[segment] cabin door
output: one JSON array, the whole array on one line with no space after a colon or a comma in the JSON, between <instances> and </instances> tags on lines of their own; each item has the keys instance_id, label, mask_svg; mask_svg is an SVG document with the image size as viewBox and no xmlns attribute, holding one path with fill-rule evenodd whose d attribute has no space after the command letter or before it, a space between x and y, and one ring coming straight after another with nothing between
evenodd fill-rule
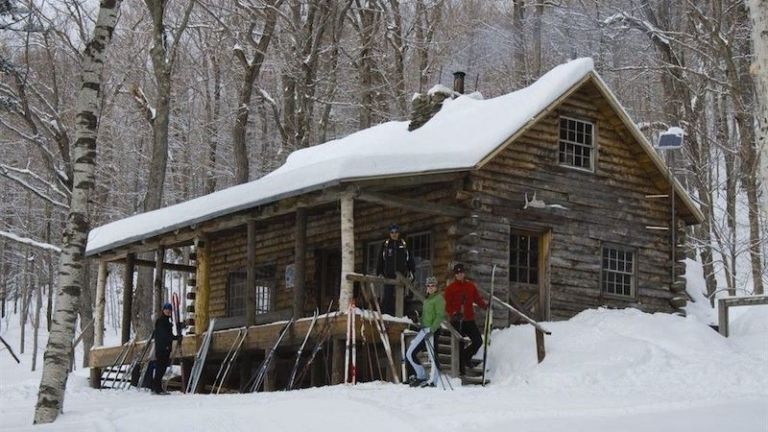
<instances>
[{"instance_id":1,"label":"cabin door","mask_svg":"<svg viewBox=\"0 0 768 432\"><path fill-rule=\"evenodd\" d=\"M545 273L548 267L546 250L547 246L545 242L548 237L546 233L512 230L510 237L510 257L508 302L534 319L540 319L539 308L539 300L542 293L548 296L548 278ZM509 314L510 325L519 322L519 318Z\"/></svg>"},{"instance_id":2,"label":"cabin door","mask_svg":"<svg viewBox=\"0 0 768 432\"><path fill-rule=\"evenodd\" d=\"M333 310L338 310L338 300L340 291L341 271L341 253L339 249L318 249L315 253L315 267L317 286L317 300L318 306L321 311L326 311L329 303L333 299Z\"/></svg>"}]
</instances>

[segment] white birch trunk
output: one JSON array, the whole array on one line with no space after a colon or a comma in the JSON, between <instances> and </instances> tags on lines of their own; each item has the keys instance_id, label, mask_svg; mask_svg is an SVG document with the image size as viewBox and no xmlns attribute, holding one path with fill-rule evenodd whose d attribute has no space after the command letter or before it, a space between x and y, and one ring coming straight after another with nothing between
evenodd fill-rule
<instances>
[{"instance_id":1,"label":"white birch trunk","mask_svg":"<svg viewBox=\"0 0 768 432\"><path fill-rule=\"evenodd\" d=\"M95 308L94 335L94 346L103 346L104 336L104 331L105 294L105 289L108 272L106 261L100 261L99 266L97 280Z\"/></svg>"},{"instance_id":2,"label":"white birch trunk","mask_svg":"<svg viewBox=\"0 0 768 432\"><path fill-rule=\"evenodd\" d=\"M349 303L353 296L353 282L347 279L347 275L354 272L354 215L354 201L351 195L344 195L341 200L341 278L339 300L339 311L348 311Z\"/></svg>"},{"instance_id":3,"label":"white birch trunk","mask_svg":"<svg viewBox=\"0 0 768 432\"><path fill-rule=\"evenodd\" d=\"M756 126L755 136L757 148L760 156L760 171L762 180L763 196L761 205L763 214L768 217L768 199L764 193L768 193L768 144L768 3L764 0L748 0L752 25L752 33L754 60L752 71L755 80L756 98Z\"/></svg>"},{"instance_id":4,"label":"white birch trunk","mask_svg":"<svg viewBox=\"0 0 768 432\"><path fill-rule=\"evenodd\" d=\"M96 144L100 109L101 89L107 47L111 41L122 0L101 0L92 39L87 44L83 52L81 68L81 80L76 103L76 140L73 148L74 176L69 212L65 230L59 270L59 282L50 334L44 357L43 369L34 418L35 424L54 422L62 410L74 335L82 287L83 259L89 227L88 212L88 198L93 188L96 156Z\"/></svg>"}]
</instances>

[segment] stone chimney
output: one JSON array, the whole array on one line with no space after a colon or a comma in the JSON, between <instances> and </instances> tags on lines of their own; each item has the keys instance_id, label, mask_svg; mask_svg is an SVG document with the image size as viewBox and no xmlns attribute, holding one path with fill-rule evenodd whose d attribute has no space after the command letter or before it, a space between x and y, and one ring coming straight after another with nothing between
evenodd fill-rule
<instances>
[{"instance_id":1,"label":"stone chimney","mask_svg":"<svg viewBox=\"0 0 768 432\"><path fill-rule=\"evenodd\" d=\"M458 71L453 73L454 77L453 88L454 92L458 93L459 94L464 94L464 79L466 74L462 71Z\"/></svg>"},{"instance_id":2,"label":"stone chimney","mask_svg":"<svg viewBox=\"0 0 768 432\"><path fill-rule=\"evenodd\" d=\"M410 121L408 130L412 131L422 126L428 121L441 109L443 101L449 98L454 98L464 93L464 82L465 72L454 72L454 86L453 90L441 85L437 85L428 91L427 94L416 93L411 102L411 108Z\"/></svg>"}]
</instances>

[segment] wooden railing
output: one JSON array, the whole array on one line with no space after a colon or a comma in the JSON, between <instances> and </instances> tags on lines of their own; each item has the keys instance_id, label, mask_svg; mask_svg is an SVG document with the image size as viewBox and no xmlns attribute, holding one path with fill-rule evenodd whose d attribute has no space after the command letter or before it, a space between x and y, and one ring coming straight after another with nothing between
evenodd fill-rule
<instances>
[{"instance_id":1,"label":"wooden railing","mask_svg":"<svg viewBox=\"0 0 768 432\"><path fill-rule=\"evenodd\" d=\"M353 273L347 275L348 280L361 283L367 283L375 285L394 285L396 297L396 316L400 317L404 316L404 299L406 290L410 291L415 297L421 301L425 301L425 296L413 287L413 285L409 279L398 273L396 279ZM469 342L469 339L463 336L451 325L449 321L445 320L441 323L441 328L448 332L451 338L451 376L458 376L460 367L459 363L460 359L461 345L461 341Z\"/></svg>"}]
</instances>

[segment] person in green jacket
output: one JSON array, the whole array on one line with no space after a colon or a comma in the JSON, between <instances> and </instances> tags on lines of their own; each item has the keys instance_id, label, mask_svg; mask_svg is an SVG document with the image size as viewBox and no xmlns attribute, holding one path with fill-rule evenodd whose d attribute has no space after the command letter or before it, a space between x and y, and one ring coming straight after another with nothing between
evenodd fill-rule
<instances>
[{"instance_id":1,"label":"person in green jacket","mask_svg":"<svg viewBox=\"0 0 768 432\"><path fill-rule=\"evenodd\" d=\"M439 329L441 324L445 319L445 304L444 297L438 291L436 277L429 276L426 280L426 290L427 296L423 303L421 318L421 329L417 334L410 344L406 353L406 357L413 368L416 374L410 381L411 386L435 386L439 378L437 370L439 366L437 362L437 359L433 357L434 350L427 350L428 355L433 365L437 365L437 367L432 367L429 379L427 378L425 369L415 355L425 349L426 338L434 336ZM432 345L434 349L434 342Z\"/></svg>"}]
</instances>

